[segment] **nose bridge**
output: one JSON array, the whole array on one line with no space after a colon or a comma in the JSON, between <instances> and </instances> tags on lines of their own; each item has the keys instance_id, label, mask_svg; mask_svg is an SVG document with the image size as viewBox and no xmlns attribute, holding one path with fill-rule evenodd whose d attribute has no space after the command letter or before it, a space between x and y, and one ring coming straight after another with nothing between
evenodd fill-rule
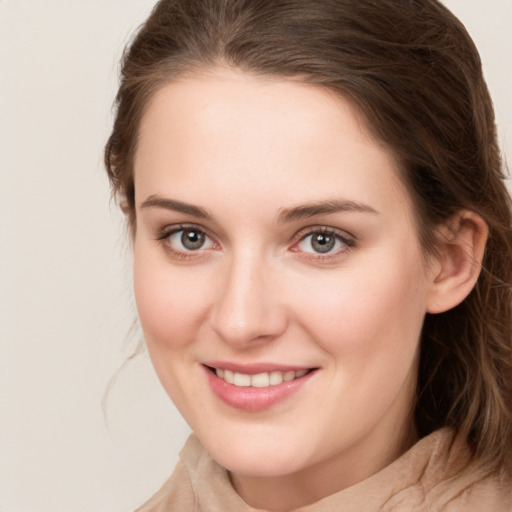
<instances>
[{"instance_id":1,"label":"nose bridge","mask_svg":"<svg viewBox=\"0 0 512 512\"><path fill-rule=\"evenodd\" d=\"M212 320L213 327L220 337L232 345L243 346L249 343L268 341L276 337L285 329L286 323L284 312L279 304L278 293L272 278L272 266L267 259L251 247L247 246L233 252L227 263L220 280L218 297L213 311Z\"/></svg>"}]
</instances>

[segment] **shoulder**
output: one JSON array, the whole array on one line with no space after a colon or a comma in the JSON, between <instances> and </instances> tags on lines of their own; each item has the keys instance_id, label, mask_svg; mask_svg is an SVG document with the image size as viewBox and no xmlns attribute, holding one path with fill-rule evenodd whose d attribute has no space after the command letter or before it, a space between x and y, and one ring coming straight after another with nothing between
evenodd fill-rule
<instances>
[{"instance_id":1,"label":"shoulder","mask_svg":"<svg viewBox=\"0 0 512 512\"><path fill-rule=\"evenodd\" d=\"M450 512L512 512L512 483L484 473L475 472L471 470L439 484L424 493L425 510L429 511Z\"/></svg>"},{"instance_id":2,"label":"shoulder","mask_svg":"<svg viewBox=\"0 0 512 512\"><path fill-rule=\"evenodd\" d=\"M448 502L445 508L446 512L459 512L457 511L472 512L488 511L499 512L512 512L512 481L506 481L497 477L488 476L484 476L468 485L461 493L460 496L456 496Z\"/></svg>"},{"instance_id":3,"label":"shoulder","mask_svg":"<svg viewBox=\"0 0 512 512\"><path fill-rule=\"evenodd\" d=\"M164 484L158 492L147 502L134 512L167 512L174 510L193 511L195 508L195 499L188 472L182 461L179 461L172 475Z\"/></svg>"},{"instance_id":4,"label":"shoulder","mask_svg":"<svg viewBox=\"0 0 512 512\"><path fill-rule=\"evenodd\" d=\"M180 454L180 459L171 477L153 497L135 512L167 512L174 511L199 512L203 511L228 512L240 512L248 510L247 506L234 490L231 484L227 471L209 456L195 436L191 434Z\"/></svg>"},{"instance_id":5,"label":"shoulder","mask_svg":"<svg viewBox=\"0 0 512 512\"><path fill-rule=\"evenodd\" d=\"M500 479L482 469L474 462L467 444L459 439L451 429L441 429L420 440L408 451L384 469L366 480L318 502L313 506L303 508L301 512L313 512L342 510L351 512L512 512L512 483L504 479Z\"/></svg>"},{"instance_id":6,"label":"shoulder","mask_svg":"<svg viewBox=\"0 0 512 512\"><path fill-rule=\"evenodd\" d=\"M199 509L196 506L196 500L194 488L192 483L191 474L201 458L202 448L197 439L192 434L187 441L180 454L180 458L171 476L154 496L142 506L134 512L168 512L172 510L195 511Z\"/></svg>"},{"instance_id":7,"label":"shoulder","mask_svg":"<svg viewBox=\"0 0 512 512\"><path fill-rule=\"evenodd\" d=\"M461 440L450 430L444 428L421 441L404 457L415 476L412 480L391 498L384 510L398 512L409 510L419 510L443 512L512 512L512 482L511 478L499 477L483 468L472 457L466 442ZM407 508L411 503L415 503L417 508Z\"/></svg>"}]
</instances>

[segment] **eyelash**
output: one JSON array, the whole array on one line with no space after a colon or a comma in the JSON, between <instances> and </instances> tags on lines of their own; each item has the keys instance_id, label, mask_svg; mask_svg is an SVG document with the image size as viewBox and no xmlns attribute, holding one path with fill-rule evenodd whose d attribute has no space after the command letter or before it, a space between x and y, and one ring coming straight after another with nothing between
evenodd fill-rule
<instances>
[{"instance_id":1,"label":"eyelash","mask_svg":"<svg viewBox=\"0 0 512 512\"><path fill-rule=\"evenodd\" d=\"M336 229L324 226L312 226L303 229L293 237L296 240L289 249L292 252L301 253L301 256L306 259L326 262L350 251L356 246L356 241L354 237ZM214 251L220 246L208 233L205 229L193 224L180 224L165 228L158 234L156 239L161 245L177 259L185 260L200 257L204 254L204 251L213 250L210 248L184 251L173 248L169 242L169 238L174 235L181 232L188 231L194 232L209 239L214 246ZM319 234L334 237L336 242L340 242L343 247L333 252L327 252L323 254L318 252L301 251L298 247L308 237Z\"/></svg>"},{"instance_id":2,"label":"eyelash","mask_svg":"<svg viewBox=\"0 0 512 512\"><path fill-rule=\"evenodd\" d=\"M293 252L301 252L303 258L322 262L327 262L337 258L353 249L356 245L355 237L351 236L346 233L331 227L321 226L313 226L302 230L295 236L299 240L293 244L290 250ZM322 235L335 238L335 242L340 242L343 247L331 252L321 253L317 252L301 251L297 247L309 237L315 235Z\"/></svg>"},{"instance_id":3,"label":"eyelash","mask_svg":"<svg viewBox=\"0 0 512 512\"><path fill-rule=\"evenodd\" d=\"M167 227L162 230L157 237L157 241L163 246L165 250L171 253L175 258L185 260L200 257L202 252L209 249L199 249L195 251L191 250L187 251L183 251L173 248L169 241L170 237L175 234L186 231L196 232L197 234L202 235L213 241L213 239L206 230L196 225L190 224L179 224L171 227ZM213 242L216 247L219 245L215 242Z\"/></svg>"}]
</instances>

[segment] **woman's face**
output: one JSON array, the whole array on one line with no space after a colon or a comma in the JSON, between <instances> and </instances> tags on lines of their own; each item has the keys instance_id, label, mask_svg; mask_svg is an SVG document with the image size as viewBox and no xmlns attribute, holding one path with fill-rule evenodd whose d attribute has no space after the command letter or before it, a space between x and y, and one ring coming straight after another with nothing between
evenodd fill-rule
<instances>
[{"instance_id":1,"label":"woman's face","mask_svg":"<svg viewBox=\"0 0 512 512\"><path fill-rule=\"evenodd\" d=\"M433 279L422 258L410 198L398 176L397 165L391 154L372 138L350 103L324 90L299 83L260 78L221 69L212 74L171 82L155 95L143 119L135 164L136 214L137 220L134 244L134 283L137 306L150 355L163 386L211 455L232 472L235 483L251 479L336 472L355 482L384 467L403 450L412 429L411 413L417 376L419 338Z\"/></svg>"}]
</instances>

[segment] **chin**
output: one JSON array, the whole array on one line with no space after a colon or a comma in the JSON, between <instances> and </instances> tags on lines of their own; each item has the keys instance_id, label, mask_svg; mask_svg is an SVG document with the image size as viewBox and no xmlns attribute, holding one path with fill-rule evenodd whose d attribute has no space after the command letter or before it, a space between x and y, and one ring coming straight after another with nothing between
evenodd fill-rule
<instances>
[{"instance_id":1,"label":"chin","mask_svg":"<svg viewBox=\"0 0 512 512\"><path fill-rule=\"evenodd\" d=\"M276 477L293 473L301 469L305 464L301 463L302 458L298 457L299 447L289 446L283 446L282 442L261 441L255 442L243 437L239 441L231 439L227 439L223 442L216 442L211 445L201 440L205 448L216 461L230 472L244 476L259 477Z\"/></svg>"}]
</instances>

